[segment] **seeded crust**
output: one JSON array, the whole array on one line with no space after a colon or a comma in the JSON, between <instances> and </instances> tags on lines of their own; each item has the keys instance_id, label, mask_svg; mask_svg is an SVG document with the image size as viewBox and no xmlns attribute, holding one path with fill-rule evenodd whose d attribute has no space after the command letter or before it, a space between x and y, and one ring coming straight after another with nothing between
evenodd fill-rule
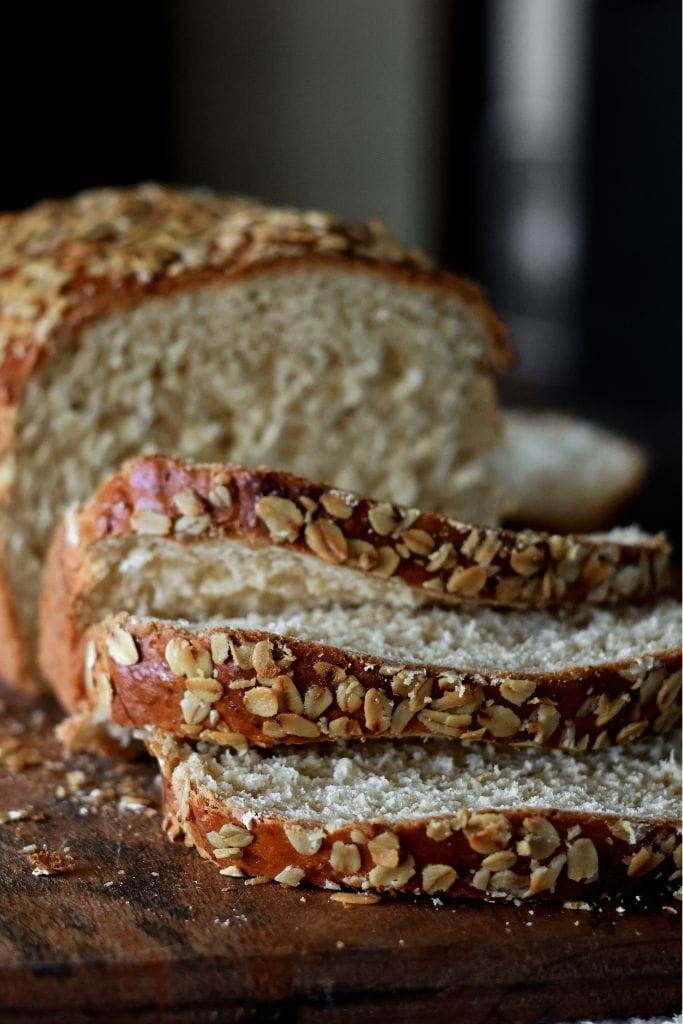
<instances>
[{"instance_id":1,"label":"seeded crust","mask_svg":"<svg viewBox=\"0 0 683 1024\"><path fill-rule=\"evenodd\" d=\"M196 629L172 622L135 618L122 613L91 628L86 636L81 674L75 686L57 688L63 703L80 720L126 728L158 727L182 739L199 740L236 749L359 739L406 739L431 736L590 751L668 731L680 721L681 650L650 652L636 659L543 673L475 672L430 664L389 663L373 656L260 630L212 626Z\"/></svg>"},{"instance_id":2,"label":"seeded crust","mask_svg":"<svg viewBox=\"0 0 683 1024\"><path fill-rule=\"evenodd\" d=\"M43 202L23 212L0 215L0 403L14 403L22 383L55 344L113 309L129 308L150 297L245 276L269 267L306 263L357 267L455 293L477 310L489 328L491 365L506 366L512 357L504 328L484 301L479 288L453 274L437 270L421 252L401 245L380 221L361 223L343 221L323 212L271 208L251 199L232 196L222 197L146 184L123 190L103 189L86 192L69 199Z\"/></svg>"},{"instance_id":3,"label":"seeded crust","mask_svg":"<svg viewBox=\"0 0 683 1024\"><path fill-rule=\"evenodd\" d=\"M69 542L85 551L104 540L135 534L187 544L209 539L237 539L253 546L274 545L341 567L395 581L426 592L432 601L513 607L549 607L587 602L597 605L643 600L665 591L669 583L669 544L664 534L623 541L619 538L548 534L474 527L437 514L377 501L284 472L227 465L199 465L153 454L132 460L103 484L89 503L69 515L57 545Z\"/></svg>"},{"instance_id":4,"label":"seeded crust","mask_svg":"<svg viewBox=\"0 0 683 1024\"><path fill-rule=\"evenodd\" d=\"M551 809L494 807L485 810L456 806L451 815L388 821L382 819L344 824L273 816L241 815L238 809L202 784L184 762L191 749L188 744L176 744L160 730L152 735L148 747L158 757L163 777L163 802L166 832L171 840L182 839L229 876L274 880L285 886L313 885L334 890L422 894L434 897L464 897L477 899L576 900L617 897L641 888L664 895L681 875L680 822L670 819L652 819Z\"/></svg>"}]
</instances>

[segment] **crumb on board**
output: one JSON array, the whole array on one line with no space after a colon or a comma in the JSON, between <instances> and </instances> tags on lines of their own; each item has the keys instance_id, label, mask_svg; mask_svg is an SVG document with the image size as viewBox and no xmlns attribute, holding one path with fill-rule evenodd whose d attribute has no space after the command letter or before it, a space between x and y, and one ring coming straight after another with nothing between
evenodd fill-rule
<instances>
[{"instance_id":1,"label":"crumb on board","mask_svg":"<svg viewBox=\"0 0 683 1024\"><path fill-rule=\"evenodd\" d=\"M214 918L214 923L222 927L228 927L235 923L248 923L248 918L244 913L239 913L226 918L222 920L218 917Z\"/></svg>"},{"instance_id":2,"label":"crumb on board","mask_svg":"<svg viewBox=\"0 0 683 1024\"><path fill-rule=\"evenodd\" d=\"M67 772L63 780L55 787L54 794L58 800L68 799L79 804L78 813L82 816L97 812L99 808L107 805L116 807L119 811L141 813L148 817L155 815L157 811L152 798L145 792L140 790L138 781L131 774L123 774L119 771L114 772L115 777L102 780L93 786L84 771L79 768Z\"/></svg>"},{"instance_id":3,"label":"crumb on board","mask_svg":"<svg viewBox=\"0 0 683 1024\"><path fill-rule=\"evenodd\" d=\"M12 773L18 773L25 769L43 764L44 757L40 750L26 743L22 735L24 728L17 723L17 727L14 731L16 735L4 735L0 740L0 765Z\"/></svg>"},{"instance_id":4,"label":"crumb on board","mask_svg":"<svg viewBox=\"0 0 683 1024\"><path fill-rule=\"evenodd\" d=\"M45 849L33 851L27 854L28 860L33 866L32 874L36 876L46 876L69 873L75 869L75 859L71 854L56 850Z\"/></svg>"},{"instance_id":5,"label":"crumb on board","mask_svg":"<svg viewBox=\"0 0 683 1024\"><path fill-rule=\"evenodd\" d=\"M343 892L334 892L329 896L330 901L340 903L346 906L370 905L379 903L381 898L378 894L373 893Z\"/></svg>"},{"instance_id":6,"label":"crumb on board","mask_svg":"<svg viewBox=\"0 0 683 1024\"><path fill-rule=\"evenodd\" d=\"M40 821L45 820L46 816L43 812L30 807L12 809L5 811L0 811L0 825L9 824L28 820L35 821Z\"/></svg>"}]
</instances>

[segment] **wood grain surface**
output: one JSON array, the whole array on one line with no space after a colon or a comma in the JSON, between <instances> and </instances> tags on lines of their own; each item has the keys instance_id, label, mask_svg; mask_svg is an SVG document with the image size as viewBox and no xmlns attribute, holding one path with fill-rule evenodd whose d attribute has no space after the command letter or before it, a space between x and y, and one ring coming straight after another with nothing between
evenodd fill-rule
<instances>
[{"instance_id":1,"label":"wood grain surface","mask_svg":"<svg viewBox=\"0 0 683 1024\"><path fill-rule=\"evenodd\" d=\"M51 732L58 713L49 701L31 703L6 694L0 734L0 1022L84 1022L92 1020L150 1022L318 1021L327 1022L447 1022L526 1024L531 1021L669 1014L680 1004L680 917L675 908L606 906L584 911L545 906L482 905L396 898L376 906L347 908L330 902L328 893L269 885L251 886L225 878L186 848L171 845L161 834L155 773L148 762L120 765L95 756L64 757ZM37 873L45 863L65 868L64 873L47 875Z\"/></svg>"}]
</instances>

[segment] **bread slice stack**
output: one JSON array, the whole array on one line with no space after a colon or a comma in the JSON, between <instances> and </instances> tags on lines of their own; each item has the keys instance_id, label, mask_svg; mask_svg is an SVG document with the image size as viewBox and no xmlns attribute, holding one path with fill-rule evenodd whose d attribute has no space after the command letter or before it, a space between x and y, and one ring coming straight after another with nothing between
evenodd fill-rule
<instances>
[{"instance_id":1,"label":"bread slice stack","mask_svg":"<svg viewBox=\"0 0 683 1024\"><path fill-rule=\"evenodd\" d=\"M276 707L272 692L260 694L257 670L238 649L276 650L282 686L288 657L298 678L289 681L307 693L311 685L327 707L343 674L357 680L349 692L350 718L338 709L330 719L331 738L368 735L388 730L369 727L356 703L374 691L394 720L393 733L463 735L467 738L533 739L573 747L578 716L580 749L604 745L626 728L623 738L667 727L655 700L659 685L639 684L642 715L635 716L630 693L637 676L662 680L678 670L678 605L670 599L654 600L669 586L667 540L627 530L597 537L563 536L474 527L431 513L366 498L287 474L232 466L187 464L160 455L135 460L106 481L88 504L70 512L49 553L43 598L40 658L44 674L67 707L75 709L84 696L84 636L88 661L119 685L118 713L139 706L144 676L152 680L146 719L130 725L163 725L153 692L161 671L167 675L163 706L182 716L184 658L166 659L166 647L187 649L198 639L163 620L190 619L195 626L231 615L227 630L207 627L200 646L213 653L210 675L225 673L229 732L244 730L265 746L286 736L269 716L254 717L247 710L261 695L266 705ZM116 633L132 637L138 656L131 666L111 655ZM288 682L283 702L300 716L302 700ZM393 678L405 663L411 683ZM172 675L179 701L169 699ZM313 725L300 738L318 738ZM136 618L118 614L121 609L134 609ZM556 709L544 711L541 695ZM491 703L503 690L504 704Z\"/></svg>"},{"instance_id":2,"label":"bread slice stack","mask_svg":"<svg viewBox=\"0 0 683 1024\"><path fill-rule=\"evenodd\" d=\"M679 606L669 594L669 542L631 528L591 535L642 477L642 461L614 456L619 443L598 434L585 446L581 425L512 419L502 428L493 377L512 357L504 330L477 289L394 240L383 226L146 185L128 190L100 190L3 218L0 257L0 481L1 485L0 674L20 686L45 677L70 713L61 734L71 745L143 743L160 762L168 833L191 844L228 876L325 886L341 902L370 903L396 891L480 898L587 900L643 887L665 892L680 873L677 740L681 682ZM560 466L587 469L568 492ZM523 529L500 528L506 510Z\"/></svg>"},{"instance_id":3,"label":"bread slice stack","mask_svg":"<svg viewBox=\"0 0 683 1024\"><path fill-rule=\"evenodd\" d=\"M681 661L679 604L667 595L669 550L665 539L630 530L595 536L545 534L479 527L276 472L147 456L133 461L107 480L88 503L70 511L49 553L41 615L41 666L72 716L61 733L72 744L89 742L98 729L143 738L162 766L169 831L183 836L228 874L324 885L367 903L385 889L484 896L575 898L624 890L654 872L667 880L677 869L677 765L668 735L679 719Z\"/></svg>"}]
</instances>

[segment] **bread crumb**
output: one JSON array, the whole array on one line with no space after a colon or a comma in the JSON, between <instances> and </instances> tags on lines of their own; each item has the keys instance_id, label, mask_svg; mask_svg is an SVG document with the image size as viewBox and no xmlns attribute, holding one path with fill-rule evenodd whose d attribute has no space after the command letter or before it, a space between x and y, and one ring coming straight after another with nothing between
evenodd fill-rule
<instances>
[{"instance_id":1,"label":"bread crumb","mask_svg":"<svg viewBox=\"0 0 683 1024\"><path fill-rule=\"evenodd\" d=\"M58 851L45 849L38 851L32 852L28 854L28 859L30 863L34 865L32 873L35 876L47 876L57 874L65 874L73 871L76 863L72 855Z\"/></svg>"},{"instance_id":2,"label":"bread crumb","mask_svg":"<svg viewBox=\"0 0 683 1024\"><path fill-rule=\"evenodd\" d=\"M43 812L36 810L30 806L25 808L11 809L7 811L0 811L0 825L28 820L39 821L45 820L46 816Z\"/></svg>"}]
</instances>

